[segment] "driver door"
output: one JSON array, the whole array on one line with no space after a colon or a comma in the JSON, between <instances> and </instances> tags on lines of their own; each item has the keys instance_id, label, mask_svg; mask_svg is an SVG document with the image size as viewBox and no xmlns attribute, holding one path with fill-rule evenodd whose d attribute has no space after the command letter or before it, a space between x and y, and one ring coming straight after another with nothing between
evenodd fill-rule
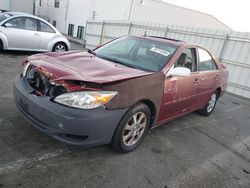
<instances>
[{"instance_id":1,"label":"driver door","mask_svg":"<svg viewBox=\"0 0 250 188\"><path fill-rule=\"evenodd\" d=\"M3 31L8 41L8 48L10 49L14 49L35 50L39 49L40 43L40 36L38 32L37 31L37 23L36 19L27 17L18 17L12 19L8 21L4 24Z\"/></svg>"},{"instance_id":2,"label":"driver door","mask_svg":"<svg viewBox=\"0 0 250 188\"><path fill-rule=\"evenodd\" d=\"M198 105L198 101L196 99L197 91L199 80L199 75L197 71L197 59L196 52L195 48L189 48L184 50L172 68L179 67L184 67L190 69L191 73L189 76L182 77L178 76L166 76L164 85L164 89L163 100L160 114L159 121L163 121L183 113L189 111L194 108Z\"/></svg>"}]
</instances>

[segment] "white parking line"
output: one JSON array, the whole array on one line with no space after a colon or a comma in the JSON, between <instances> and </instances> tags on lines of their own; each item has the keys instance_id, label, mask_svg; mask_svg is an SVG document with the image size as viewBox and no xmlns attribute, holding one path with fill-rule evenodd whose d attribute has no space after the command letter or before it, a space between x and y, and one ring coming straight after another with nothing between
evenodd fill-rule
<instances>
[{"instance_id":1,"label":"white parking line","mask_svg":"<svg viewBox=\"0 0 250 188\"><path fill-rule=\"evenodd\" d=\"M29 165L33 163L43 161L52 158L54 158L66 153L64 150L61 149L54 152L41 154L40 154L34 157L33 159L29 158L20 159L15 161L10 162L6 164L0 165L0 174L8 173L10 172L17 171L21 169L26 165Z\"/></svg>"},{"instance_id":2,"label":"white parking line","mask_svg":"<svg viewBox=\"0 0 250 188\"><path fill-rule=\"evenodd\" d=\"M243 107L240 105L238 106L237 106L233 108L226 110L226 112L231 112L235 110L237 110Z\"/></svg>"},{"instance_id":3,"label":"white parking line","mask_svg":"<svg viewBox=\"0 0 250 188\"><path fill-rule=\"evenodd\" d=\"M250 104L250 101L242 99L232 96L228 94L224 94L227 96L233 99L240 101L244 103Z\"/></svg>"}]
</instances>

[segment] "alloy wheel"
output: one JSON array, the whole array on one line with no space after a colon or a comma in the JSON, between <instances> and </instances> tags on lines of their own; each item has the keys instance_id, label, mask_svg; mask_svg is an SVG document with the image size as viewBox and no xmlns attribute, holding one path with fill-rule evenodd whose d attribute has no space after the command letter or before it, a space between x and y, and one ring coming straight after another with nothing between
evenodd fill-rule
<instances>
[{"instance_id":1,"label":"alloy wheel","mask_svg":"<svg viewBox=\"0 0 250 188\"><path fill-rule=\"evenodd\" d=\"M66 49L65 45L61 44L59 44L55 47L55 51L58 52L62 52L66 51Z\"/></svg>"},{"instance_id":2,"label":"alloy wheel","mask_svg":"<svg viewBox=\"0 0 250 188\"><path fill-rule=\"evenodd\" d=\"M213 109L215 106L217 98L217 95L214 93L211 97L207 107L207 112L210 113Z\"/></svg>"},{"instance_id":3,"label":"alloy wheel","mask_svg":"<svg viewBox=\"0 0 250 188\"><path fill-rule=\"evenodd\" d=\"M145 113L141 112L137 112L130 118L125 127L123 131L123 141L124 145L128 146L132 146L136 144L141 138L145 130L147 123L147 118Z\"/></svg>"}]
</instances>

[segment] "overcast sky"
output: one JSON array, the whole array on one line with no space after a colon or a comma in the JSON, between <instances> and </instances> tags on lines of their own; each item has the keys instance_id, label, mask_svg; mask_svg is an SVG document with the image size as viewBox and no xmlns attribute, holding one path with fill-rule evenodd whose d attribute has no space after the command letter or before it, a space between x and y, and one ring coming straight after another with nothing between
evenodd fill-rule
<instances>
[{"instance_id":1,"label":"overcast sky","mask_svg":"<svg viewBox=\"0 0 250 188\"><path fill-rule=\"evenodd\" d=\"M164 1L173 4L192 9L211 14L217 18L225 24L232 28L233 30L246 32L250 32L250 1L248 0L231 0L233 1L227 0L162 0Z\"/></svg>"}]
</instances>

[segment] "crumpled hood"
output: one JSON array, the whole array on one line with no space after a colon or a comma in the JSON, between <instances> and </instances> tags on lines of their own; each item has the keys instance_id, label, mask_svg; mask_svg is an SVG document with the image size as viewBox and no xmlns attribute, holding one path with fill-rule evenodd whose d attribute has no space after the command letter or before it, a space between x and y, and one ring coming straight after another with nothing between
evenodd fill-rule
<instances>
[{"instance_id":1,"label":"crumpled hood","mask_svg":"<svg viewBox=\"0 0 250 188\"><path fill-rule=\"evenodd\" d=\"M106 83L124 80L147 75L153 74L152 72L148 72L132 68L102 59L85 52L79 51L70 51L72 52L46 53L38 54L28 57L26 60L36 67L45 74L53 81L66 80L77 80L89 82L100 83Z\"/></svg>"}]
</instances>

